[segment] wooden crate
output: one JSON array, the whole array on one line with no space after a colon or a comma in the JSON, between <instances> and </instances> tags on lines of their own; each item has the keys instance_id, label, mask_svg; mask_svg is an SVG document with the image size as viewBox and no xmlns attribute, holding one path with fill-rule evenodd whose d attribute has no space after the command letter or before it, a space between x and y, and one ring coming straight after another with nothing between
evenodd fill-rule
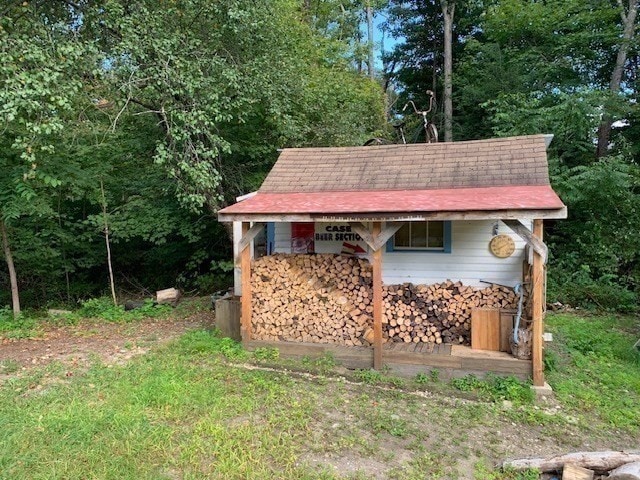
<instances>
[{"instance_id":1,"label":"wooden crate","mask_svg":"<svg viewBox=\"0 0 640 480\"><path fill-rule=\"evenodd\" d=\"M216 326L224 337L232 338L237 341L241 341L240 319L241 315L240 301L240 297L232 296L227 296L220 299L215 302L215 308Z\"/></svg>"},{"instance_id":2,"label":"wooden crate","mask_svg":"<svg viewBox=\"0 0 640 480\"><path fill-rule=\"evenodd\" d=\"M500 351L501 342L500 329L500 310L496 308L489 308L485 309L473 309L471 317L471 345L472 349Z\"/></svg>"}]
</instances>

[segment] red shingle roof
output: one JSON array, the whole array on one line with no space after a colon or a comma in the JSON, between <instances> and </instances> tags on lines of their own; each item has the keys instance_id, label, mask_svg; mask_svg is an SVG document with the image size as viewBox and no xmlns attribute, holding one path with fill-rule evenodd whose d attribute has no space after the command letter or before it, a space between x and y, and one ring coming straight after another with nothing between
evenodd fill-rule
<instances>
[{"instance_id":1,"label":"red shingle roof","mask_svg":"<svg viewBox=\"0 0 640 480\"><path fill-rule=\"evenodd\" d=\"M458 212L462 211L511 210L551 210L564 208L563 203L549 186L517 186L424 190L333 192L287 193L259 193L252 197L226 208L220 212L227 214L262 214L285 215L289 213L310 214L395 213L416 213L445 211Z\"/></svg>"}]
</instances>

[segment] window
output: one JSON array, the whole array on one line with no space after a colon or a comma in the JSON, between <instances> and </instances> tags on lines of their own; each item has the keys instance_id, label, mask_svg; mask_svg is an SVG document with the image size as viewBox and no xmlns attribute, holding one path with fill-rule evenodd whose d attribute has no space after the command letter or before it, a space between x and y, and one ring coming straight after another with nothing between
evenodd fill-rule
<instances>
[{"instance_id":1,"label":"window","mask_svg":"<svg viewBox=\"0 0 640 480\"><path fill-rule=\"evenodd\" d=\"M398 230L390 242L388 250L394 251L411 250L421 250L451 253L451 223L443 221L430 221L428 222L407 222Z\"/></svg>"}]
</instances>

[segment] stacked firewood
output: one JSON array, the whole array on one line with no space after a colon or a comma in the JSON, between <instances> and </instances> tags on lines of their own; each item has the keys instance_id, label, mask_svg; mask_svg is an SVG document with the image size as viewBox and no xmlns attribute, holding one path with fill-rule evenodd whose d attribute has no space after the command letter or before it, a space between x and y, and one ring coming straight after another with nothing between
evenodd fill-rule
<instances>
[{"instance_id":1,"label":"stacked firewood","mask_svg":"<svg viewBox=\"0 0 640 480\"><path fill-rule=\"evenodd\" d=\"M368 345L373 342L372 270L368 260L351 256L326 254L306 255L277 254L257 259L252 266L252 334L254 339L340 344L350 346ZM383 339L394 342L470 344L471 310L476 307L514 308L518 299L510 288L493 285L481 290L448 281L440 284L414 286L410 284L383 286Z\"/></svg>"},{"instance_id":2,"label":"stacked firewood","mask_svg":"<svg viewBox=\"0 0 640 480\"><path fill-rule=\"evenodd\" d=\"M252 267L252 315L253 337L262 340L278 340L323 343L335 343L350 346L365 345L364 333L372 328L372 274L371 267L367 260L350 256L326 254L306 255L293 255L277 254L256 260Z\"/></svg>"},{"instance_id":3,"label":"stacked firewood","mask_svg":"<svg viewBox=\"0 0 640 480\"><path fill-rule=\"evenodd\" d=\"M465 286L460 282L447 281L439 284L414 286L410 284L383 286L384 312L382 319L384 337L393 342L433 343L470 344L471 312L473 308L494 308L511 309L517 306L517 298L512 289L498 285L494 285L481 289Z\"/></svg>"}]
</instances>

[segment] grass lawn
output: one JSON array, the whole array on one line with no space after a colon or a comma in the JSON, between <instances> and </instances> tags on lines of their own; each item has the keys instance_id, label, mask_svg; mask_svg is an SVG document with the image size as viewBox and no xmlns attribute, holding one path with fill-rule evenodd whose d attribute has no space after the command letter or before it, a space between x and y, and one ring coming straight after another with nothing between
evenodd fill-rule
<instances>
[{"instance_id":1,"label":"grass lawn","mask_svg":"<svg viewBox=\"0 0 640 480\"><path fill-rule=\"evenodd\" d=\"M279 359L277 351L267 349L248 354L236 344L204 330L190 331L174 342L120 365L108 365L96 359L89 368L72 369L59 363L32 369L5 368L0 378L0 479L367 479L371 478L410 479L438 478L519 479L537 478L533 473L497 472L493 463L508 457L545 455L575 450L636 447L640 432L640 356L630 348L640 335L638 319L601 316L550 315L547 322L555 337L547 355L548 379L558 394L556 403L535 405L526 386L512 379L491 378L486 383L470 377L448 384L431 375L408 380L366 371L340 376L330 357L296 363Z\"/></svg>"}]
</instances>

